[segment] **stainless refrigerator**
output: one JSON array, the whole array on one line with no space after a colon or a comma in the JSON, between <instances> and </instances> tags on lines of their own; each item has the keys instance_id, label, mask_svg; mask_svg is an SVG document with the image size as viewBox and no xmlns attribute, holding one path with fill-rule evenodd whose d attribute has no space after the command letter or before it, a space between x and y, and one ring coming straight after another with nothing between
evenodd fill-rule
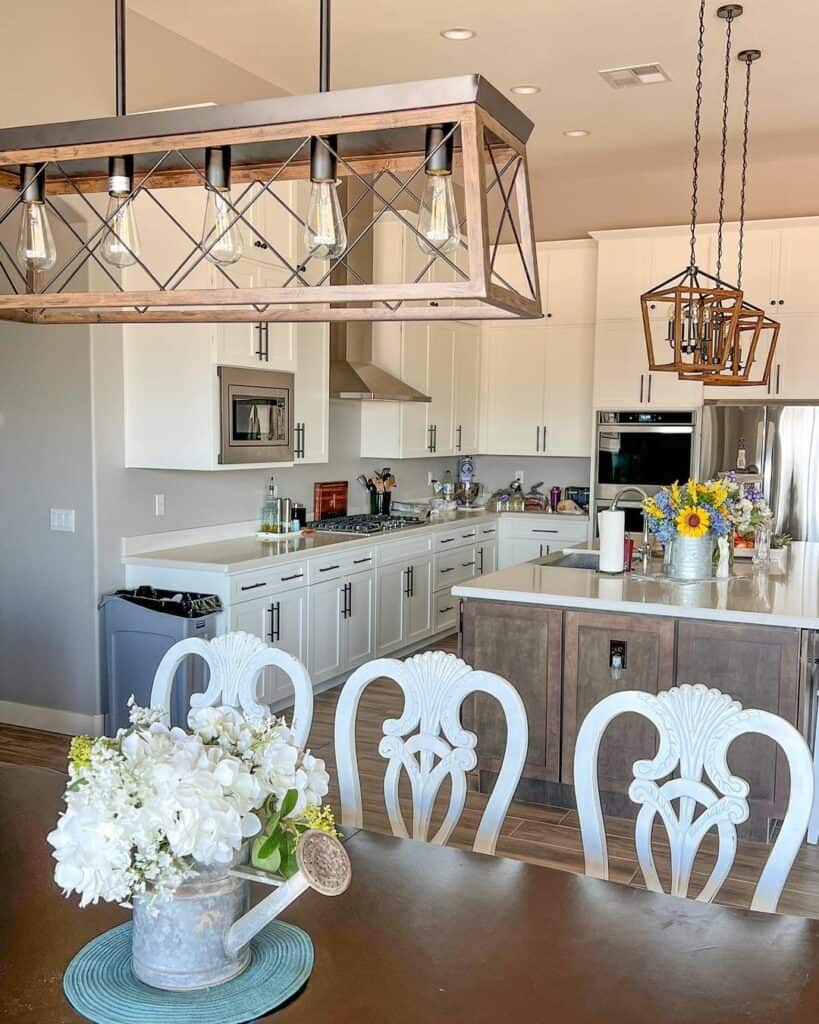
<instances>
[{"instance_id":1,"label":"stainless refrigerator","mask_svg":"<svg viewBox=\"0 0 819 1024\"><path fill-rule=\"evenodd\" d=\"M738 472L739 478L758 479L773 512L775 531L789 533L794 540L819 541L819 405L772 403L749 404L716 402L705 406L701 419L699 479L708 479L736 469L737 453L742 440L746 451L746 469Z\"/></svg>"}]
</instances>

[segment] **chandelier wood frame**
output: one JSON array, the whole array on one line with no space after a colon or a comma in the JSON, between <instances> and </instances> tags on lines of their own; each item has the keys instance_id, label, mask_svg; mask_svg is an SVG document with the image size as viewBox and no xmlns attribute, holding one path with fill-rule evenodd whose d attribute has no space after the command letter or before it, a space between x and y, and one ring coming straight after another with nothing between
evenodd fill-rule
<instances>
[{"instance_id":1,"label":"chandelier wood frame","mask_svg":"<svg viewBox=\"0 0 819 1024\"><path fill-rule=\"evenodd\" d=\"M104 323L470 319L537 318L542 316L526 151L533 122L479 74L433 80L242 103L0 130L0 196L18 188L21 165L41 165L47 206L77 239L77 249L48 274L22 272L0 238L0 318L36 323ZM108 192L107 159L121 155L134 157L133 197L144 191L190 239L193 266L207 257L206 247L177 221L162 201L163 190L204 185L204 147L231 146L233 185L247 185L240 198L228 201L232 217L276 255L291 271L284 287L241 289L231 282L229 267L218 267L227 287L185 289L183 269L170 280L160 279L141 258L137 261L156 287L129 292L101 261L94 249L110 225L87 198L90 194ZM425 127L443 124L454 139L454 164L462 177L466 270L439 249L424 269L440 258L452 267L455 280L439 283L423 280L424 270L414 282L336 284L348 253L389 209L417 236L417 229L395 204L397 194L417 199L423 180ZM247 216L251 207L275 182L309 178L310 138L318 138L337 158L338 174L359 180L378 206L368 227L355 238L315 285L306 280L299 260L288 260L276 251L276 238L264 238ZM524 270L528 294L520 293L493 269L503 231L512 236ZM70 195L93 212L90 239L82 238L52 198ZM90 261L100 266L113 287L106 291L69 290L79 270ZM1 226L22 202L20 191L0 211ZM500 199L499 224L490 223L488 197ZM378 190L382 178L391 183L392 197ZM298 211L287 209L303 224Z\"/></svg>"}]
</instances>

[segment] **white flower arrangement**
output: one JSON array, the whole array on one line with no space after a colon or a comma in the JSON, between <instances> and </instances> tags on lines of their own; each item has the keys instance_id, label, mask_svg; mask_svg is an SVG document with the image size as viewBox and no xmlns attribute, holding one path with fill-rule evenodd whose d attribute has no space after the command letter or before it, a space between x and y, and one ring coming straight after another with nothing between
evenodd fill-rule
<instances>
[{"instance_id":1,"label":"white flower arrangement","mask_svg":"<svg viewBox=\"0 0 819 1024\"><path fill-rule=\"evenodd\" d=\"M284 720L268 714L250 719L233 707L210 707L191 710L188 721L190 732L164 725L159 710L140 708L131 702L131 727L110 738L76 737L69 756L69 783L65 793L66 809L48 838L56 858L55 880L67 896L77 891L81 908L100 899L129 905L134 897L149 892L160 898L170 896L198 867L234 864L243 842L255 836L265 841L268 853L286 831L293 854L299 833L309 826L334 831L330 808L319 810L330 780L323 761L297 746Z\"/></svg>"}]
</instances>

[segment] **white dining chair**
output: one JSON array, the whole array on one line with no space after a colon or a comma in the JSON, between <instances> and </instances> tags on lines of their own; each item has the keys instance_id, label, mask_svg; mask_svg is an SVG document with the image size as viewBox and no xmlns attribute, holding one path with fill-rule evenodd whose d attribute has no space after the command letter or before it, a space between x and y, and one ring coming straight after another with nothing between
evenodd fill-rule
<instances>
[{"instance_id":1,"label":"white dining chair","mask_svg":"<svg viewBox=\"0 0 819 1024\"><path fill-rule=\"evenodd\" d=\"M737 848L736 826L749 818L748 783L729 771L726 752L737 737L751 732L767 736L779 745L787 758L790 781L789 801L782 826L755 889L750 909L775 912L782 890L807 829L814 789L810 751L800 733L782 718L764 710L743 710L741 704L722 692L699 685L683 685L655 695L639 691L623 691L604 698L588 713L578 733L574 758L574 781L587 876L608 879L607 847L598 785L597 764L601 739L608 724L621 713L634 712L652 721L659 735L658 753L651 759L635 761L628 795L640 806L635 825L636 856L648 890L663 893L652 850L653 826L657 815L664 824L670 848L671 868L670 894L689 897L692 869L703 839L710 828L717 830L718 846L716 861L696 900L712 902L731 871Z\"/></svg>"},{"instance_id":2,"label":"white dining chair","mask_svg":"<svg viewBox=\"0 0 819 1024\"><path fill-rule=\"evenodd\" d=\"M201 657L209 667L209 679L205 692L192 694L190 704L193 709L221 704L240 708L250 716L261 714L266 709L257 700L258 679L268 665L282 670L292 680L295 696L291 731L298 746L306 745L312 722L313 708L313 687L305 666L297 659L284 651L270 647L257 637L240 631L220 635L209 641L198 638L185 639L172 646L163 657L155 674L150 703L152 707L162 707L169 721L172 688L177 669L185 657L192 655Z\"/></svg>"},{"instance_id":3,"label":"white dining chair","mask_svg":"<svg viewBox=\"0 0 819 1024\"><path fill-rule=\"evenodd\" d=\"M355 726L359 703L366 686L383 676L395 681L403 692L404 704L401 718L384 720L378 751L387 761L384 778L384 799L393 835L410 838L399 802L399 785L402 768L408 775L412 799L412 839L445 845L464 810L467 792L466 773L477 767L476 735L462 727L461 706L468 695L481 692L497 699L504 713L507 727L507 742L499 774L480 821L473 847L476 852L493 854L504 819L523 770L528 743L528 726L524 704L515 688L503 677L484 671L475 671L454 655L443 652L426 652L402 661L395 659L378 659L362 666L349 677L340 694L335 717L335 743L342 825L363 828L363 811L356 749ZM441 825L430 839L432 813L442 784L448 776L451 784L449 804Z\"/></svg>"}]
</instances>

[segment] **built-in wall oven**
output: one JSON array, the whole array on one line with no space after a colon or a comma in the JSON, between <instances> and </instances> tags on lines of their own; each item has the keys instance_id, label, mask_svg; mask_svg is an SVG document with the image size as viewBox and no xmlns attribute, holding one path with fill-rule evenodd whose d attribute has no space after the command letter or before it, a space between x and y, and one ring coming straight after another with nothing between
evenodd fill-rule
<instances>
[{"instance_id":1,"label":"built-in wall oven","mask_svg":"<svg viewBox=\"0 0 819 1024\"><path fill-rule=\"evenodd\" d=\"M293 460L293 417L294 375L288 373L220 366L218 370L221 424L219 462L226 465L252 463L289 462Z\"/></svg>"},{"instance_id":2,"label":"built-in wall oven","mask_svg":"<svg viewBox=\"0 0 819 1024\"><path fill-rule=\"evenodd\" d=\"M663 485L686 480L697 471L698 459L697 414L690 411L638 411L599 412L596 437L594 495L596 511L607 508L618 491L630 486L638 487L652 495ZM639 494L633 494L620 504L626 510L626 531L637 532L643 530Z\"/></svg>"}]
</instances>

